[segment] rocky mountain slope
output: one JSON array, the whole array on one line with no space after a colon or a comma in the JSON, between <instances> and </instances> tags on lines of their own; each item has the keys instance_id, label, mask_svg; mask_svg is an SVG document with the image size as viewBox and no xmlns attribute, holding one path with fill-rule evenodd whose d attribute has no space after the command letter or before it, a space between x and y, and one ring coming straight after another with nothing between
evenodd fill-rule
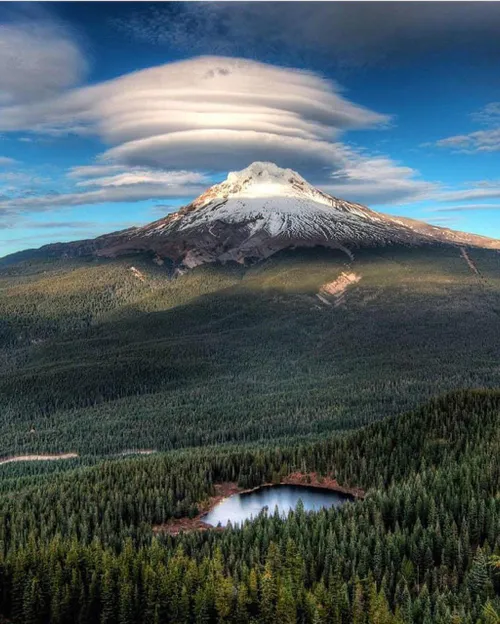
<instances>
[{"instance_id":1,"label":"rocky mountain slope","mask_svg":"<svg viewBox=\"0 0 500 624\"><path fill-rule=\"evenodd\" d=\"M285 248L321 246L344 251L348 255L356 248L401 245L416 246L434 244L457 245L499 249L500 241L429 225L415 220L394 217L373 211L364 206L330 196L315 188L297 173L289 169L283 169L272 163L255 162L242 171L230 173L226 181L213 186L191 203L176 212L143 227L133 228L86 241L64 244L47 245L39 250L24 252L8 257L9 261L31 257L72 257L92 255L110 257L133 253L150 252L162 259L169 259L177 266L190 268L210 262L262 260Z\"/></svg>"}]
</instances>

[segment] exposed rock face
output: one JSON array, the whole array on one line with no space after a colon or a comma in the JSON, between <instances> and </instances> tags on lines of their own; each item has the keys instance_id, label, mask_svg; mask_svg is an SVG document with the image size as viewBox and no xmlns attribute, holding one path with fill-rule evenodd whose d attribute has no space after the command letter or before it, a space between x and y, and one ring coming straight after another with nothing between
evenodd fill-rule
<instances>
[{"instance_id":1,"label":"exposed rock face","mask_svg":"<svg viewBox=\"0 0 500 624\"><path fill-rule=\"evenodd\" d=\"M178 211L148 225L100 237L91 241L45 246L46 255L69 256L83 255L112 256L137 252L153 252L157 259L168 258L181 267L190 268L209 262L259 260L267 257L284 248L320 245L340 249L349 254L357 248L396 244L417 245L436 243L494 248L500 248L500 241L437 227L409 219L392 217L371 210L364 206L332 197L313 187L297 173L289 169L282 169L272 163L255 162L242 171L230 173L225 181L212 187L191 203Z\"/></svg>"}]
</instances>

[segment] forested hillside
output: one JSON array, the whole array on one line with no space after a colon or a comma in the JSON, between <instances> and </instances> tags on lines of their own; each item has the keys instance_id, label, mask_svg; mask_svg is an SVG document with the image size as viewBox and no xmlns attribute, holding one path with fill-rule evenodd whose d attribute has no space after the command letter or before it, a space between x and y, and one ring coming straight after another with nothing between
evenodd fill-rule
<instances>
[{"instance_id":1,"label":"forested hillside","mask_svg":"<svg viewBox=\"0 0 500 624\"><path fill-rule=\"evenodd\" d=\"M291 438L316 439L329 432L345 430L413 408L426 399L459 387L500 387L498 328L500 305L500 255L495 251L437 246L425 248L390 247L356 251L353 260L340 250L290 250L251 267L233 264L202 267L176 276L171 267L137 255L114 260L72 259L21 263L0 269L0 431L3 456L33 452L75 452L84 457L115 454L133 448L162 450L210 444L237 443Z\"/></svg>"},{"instance_id":2,"label":"forested hillside","mask_svg":"<svg viewBox=\"0 0 500 624\"><path fill-rule=\"evenodd\" d=\"M1 467L3 492L0 496L0 613L15 623L111 623L252 622L357 623L477 624L498 622L500 582L497 565L500 548L500 392L460 392L436 400L413 413L383 420L359 431L313 443L241 448L193 450L141 458L117 460L49 475L23 476L29 468L16 464ZM154 536L152 527L176 516L193 514L218 482L237 480L243 487L274 480L297 469L334 476L341 484L361 486L367 491L365 499L313 514L299 509L285 520L271 513L241 527L189 533L174 537L160 533Z\"/></svg>"},{"instance_id":3,"label":"forested hillside","mask_svg":"<svg viewBox=\"0 0 500 624\"><path fill-rule=\"evenodd\" d=\"M288 251L254 266L212 265L181 274L147 256L104 260L67 259L11 265L0 270L0 461L31 453L71 454L61 461L0 463L0 616L15 624L253 623L356 624L498 624L500 611L500 466L500 391L467 389L500 387L498 328L500 308L499 255L494 251L438 247L424 249L391 247L356 252L355 257L328 250ZM176 519L195 518L222 486L237 483L242 489L279 481L296 472L334 478L342 486L365 490L366 498L312 514L299 508L286 519L270 512L241 527L171 534L164 528Z\"/></svg>"}]
</instances>

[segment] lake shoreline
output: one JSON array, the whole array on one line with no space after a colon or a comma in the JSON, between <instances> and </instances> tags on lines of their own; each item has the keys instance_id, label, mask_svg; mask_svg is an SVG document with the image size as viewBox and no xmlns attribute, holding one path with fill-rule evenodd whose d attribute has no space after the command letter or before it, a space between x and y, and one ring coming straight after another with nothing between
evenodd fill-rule
<instances>
[{"instance_id":1,"label":"lake shoreline","mask_svg":"<svg viewBox=\"0 0 500 624\"><path fill-rule=\"evenodd\" d=\"M182 532L201 531L211 530L222 531L225 527L215 527L203 521L203 517L215 507L228 498L236 494L248 494L264 488L282 485L290 485L321 489L340 493L357 500L364 498L365 493L362 489L340 486L336 480L329 477L321 477L315 472L308 473L294 472L277 482L267 482L251 488L241 488L234 482L226 482L214 485L216 494L203 503L199 504L199 513L193 518L186 517L170 519L167 523L153 526L153 534L164 533L175 536Z\"/></svg>"}]
</instances>

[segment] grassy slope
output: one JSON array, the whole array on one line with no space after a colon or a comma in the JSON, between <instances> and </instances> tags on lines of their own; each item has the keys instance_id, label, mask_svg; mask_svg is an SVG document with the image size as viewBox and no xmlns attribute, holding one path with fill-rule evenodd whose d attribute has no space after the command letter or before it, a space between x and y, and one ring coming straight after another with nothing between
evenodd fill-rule
<instances>
[{"instance_id":1,"label":"grassy slope","mask_svg":"<svg viewBox=\"0 0 500 624\"><path fill-rule=\"evenodd\" d=\"M204 267L170 281L164 268L137 258L100 262L73 261L11 267L0 271L0 334L3 343L0 385L2 454L32 450L61 451L75 450L82 454L109 453L135 447L166 449L183 446L295 436L316 436L328 431L357 426L412 407L426 398L456 387L500 386L497 331L500 309L500 257L496 252L476 250L469 254L480 274L474 273L457 250L439 248L423 250L398 249L358 252L349 269L362 277L346 294L343 305L325 305L315 296L322 284L333 281L347 266L344 254L323 251L289 252L252 267ZM144 274L144 282L129 270L133 265Z\"/></svg>"}]
</instances>

